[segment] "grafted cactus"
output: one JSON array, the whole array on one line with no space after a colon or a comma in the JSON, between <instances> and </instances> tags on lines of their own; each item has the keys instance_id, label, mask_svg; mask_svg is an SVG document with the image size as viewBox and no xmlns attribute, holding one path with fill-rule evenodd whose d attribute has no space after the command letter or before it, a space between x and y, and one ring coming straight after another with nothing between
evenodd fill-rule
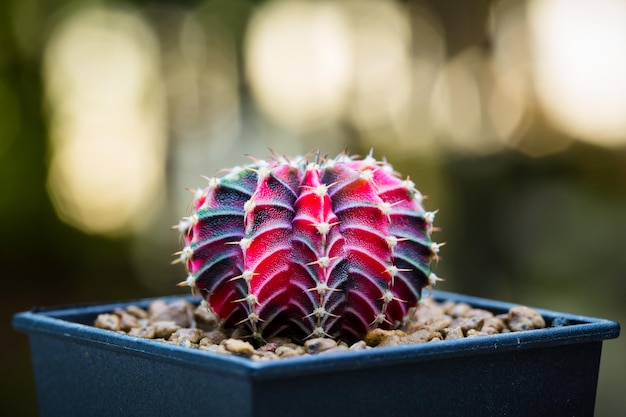
<instances>
[{"instance_id":1,"label":"grafted cactus","mask_svg":"<svg viewBox=\"0 0 626 417\"><path fill-rule=\"evenodd\" d=\"M363 159L342 154L335 158L299 158L275 157L272 161L257 160L246 166L232 168L221 178L208 178L208 187L196 190L191 215L182 219L177 227L184 239L184 248L174 255L186 266L188 278L178 285L187 285L200 294L226 327L245 326L257 340L283 334L300 341L311 337L332 337L350 342L361 338L370 330L377 327L392 328L402 324L409 309L417 304L423 288L434 285L439 279L430 269L431 260L436 259L441 245L430 240L435 212L426 212L422 206L422 196L410 179L401 179L389 163L376 161L371 154Z\"/></svg>"}]
</instances>

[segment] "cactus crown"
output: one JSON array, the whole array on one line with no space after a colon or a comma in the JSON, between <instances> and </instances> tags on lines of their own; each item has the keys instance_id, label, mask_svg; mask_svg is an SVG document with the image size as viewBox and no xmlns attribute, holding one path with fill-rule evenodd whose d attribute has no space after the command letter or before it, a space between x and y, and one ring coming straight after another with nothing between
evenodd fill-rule
<instances>
[{"instance_id":1,"label":"cactus crown","mask_svg":"<svg viewBox=\"0 0 626 417\"><path fill-rule=\"evenodd\" d=\"M440 245L430 239L435 212L426 212L422 206L422 196L410 179L401 179L388 162L375 160L371 153L362 159L342 154L333 159L274 157L271 161L257 160L246 166L232 168L221 178L208 178L208 187L194 191L193 212L176 226L184 239L184 248L174 255L186 266L188 278L179 285L187 285L200 294L225 327L245 326L258 340L282 334L298 340L314 337L333 337L350 342L361 338L374 327L392 328L402 324L410 308L416 305L424 287L432 286L439 279L430 269L431 261L437 258Z\"/></svg>"}]
</instances>

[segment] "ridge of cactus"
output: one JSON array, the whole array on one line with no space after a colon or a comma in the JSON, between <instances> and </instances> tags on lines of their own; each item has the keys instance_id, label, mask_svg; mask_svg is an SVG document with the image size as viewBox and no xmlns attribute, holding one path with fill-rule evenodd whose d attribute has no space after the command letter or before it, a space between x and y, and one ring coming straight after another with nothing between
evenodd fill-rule
<instances>
[{"instance_id":1,"label":"ridge of cactus","mask_svg":"<svg viewBox=\"0 0 626 417\"><path fill-rule=\"evenodd\" d=\"M425 287L432 287L440 279L431 270L431 262L437 259L440 245L430 240L436 211L425 211L422 205L423 197L409 178L402 179L385 160L377 161L371 154L362 159L342 153L335 158L275 157L271 161L255 160L248 165L231 168L223 177L206 178L209 185L195 191L190 215L182 218L175 228L181 233L184 244L175 261L185 264L188 276L180 285L190 286L194 293L199 293L226 328L245 327L250 335L259 340L281 335L301 341L313 337L328 337L351 342L360 339L375 327L396 328L404 322L410 309L417 304Z\"/></svg>"}]
</instances>

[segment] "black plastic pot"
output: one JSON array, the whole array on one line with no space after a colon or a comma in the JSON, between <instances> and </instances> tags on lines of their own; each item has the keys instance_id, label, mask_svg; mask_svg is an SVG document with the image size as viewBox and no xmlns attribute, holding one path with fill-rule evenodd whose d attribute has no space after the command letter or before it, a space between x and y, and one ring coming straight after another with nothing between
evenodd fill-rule
<instances>
[{"instance_id":1,"label":"black plastic pot","mask_svg":"<svg viewBox=\"0 0 626 417\"><path fill-rule=\"evenodd\" d=\"M14 315L13 327L29 334L40 413L44 416L313 416L493 416L592 416L594 410L602 341L618 337L620 325L611 321L538 309L551 328L466 339L283 359L267 362L191 349L98 329L91 326L97 315L131 303L122 303L40 309ZM435 299L462 302L498 313L506 312L513 304L435 291ZM131 302L146 308L151 299Z\"/></svg>"}]
</instances>

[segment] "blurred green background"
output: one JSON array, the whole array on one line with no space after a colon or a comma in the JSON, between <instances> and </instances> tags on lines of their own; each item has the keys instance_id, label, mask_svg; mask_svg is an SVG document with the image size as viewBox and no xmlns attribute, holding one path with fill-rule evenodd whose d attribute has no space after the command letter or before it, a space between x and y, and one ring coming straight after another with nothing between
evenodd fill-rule
<instances>
[{"instance_id":1,"label":"blurred green background","mask_svg":"<svg viewBox=\"0 0 626 417\"><path fill-rule=\"evenodd\" d=\"M436 274L447 278L441 289L626 322L626 1L516 0L332 1L114 1L7 0L0 3L0 222L3 289L0 293L2 374L0 388L2 407L16 415L37 415L35 391L26 336L10 329L11 315L38 305L120 300L188 292L174 286L185 276L182 268L170 266L171 253L179 249L177 234L169 229L183 214L192 196L184 188L204 186L200 174L213 175L219 168L246 163L245 153L267 158L271 150L291 155L318 149L333 156L344 149L363 154L373 147L376 158L385 156L427 196L426 209L437 210L438 240L447 242ZM598 416L626 415L626 338L604 344L596 409Z\"/></svg>"}]
</instances>

